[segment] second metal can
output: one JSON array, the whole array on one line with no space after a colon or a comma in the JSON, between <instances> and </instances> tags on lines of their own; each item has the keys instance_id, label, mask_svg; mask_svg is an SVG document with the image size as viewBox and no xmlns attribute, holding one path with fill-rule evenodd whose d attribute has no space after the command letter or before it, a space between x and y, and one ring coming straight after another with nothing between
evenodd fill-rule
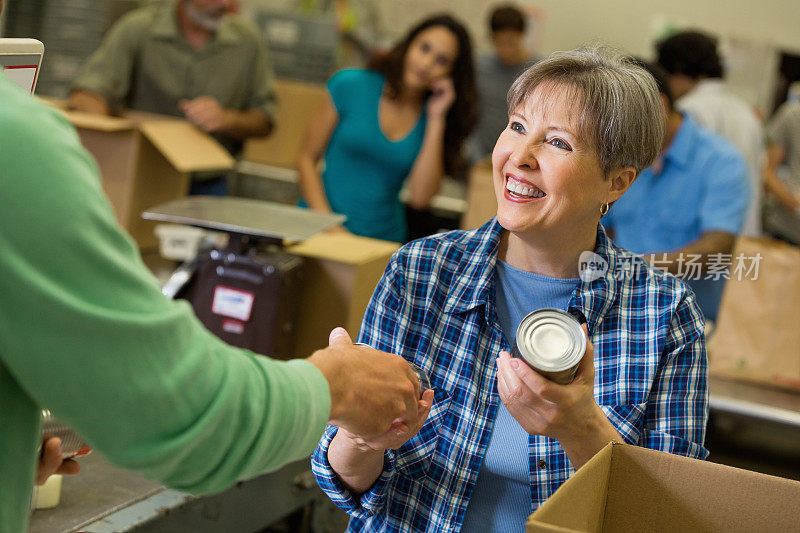
<instances>
[{"instance_id":1,"label":"second metal can","mask_svg":"<svg viewBox=\"0 0 800 533\"><path fill-rule=\"evenodd\" d=\"M92 448L73 430L55 418L49 410L43 408L42 413L42 427L41 434L42 440L52 437L57 437L61 439L62 459L67 459L86 455L92 451Z\"/></svg>"}]
</instances>

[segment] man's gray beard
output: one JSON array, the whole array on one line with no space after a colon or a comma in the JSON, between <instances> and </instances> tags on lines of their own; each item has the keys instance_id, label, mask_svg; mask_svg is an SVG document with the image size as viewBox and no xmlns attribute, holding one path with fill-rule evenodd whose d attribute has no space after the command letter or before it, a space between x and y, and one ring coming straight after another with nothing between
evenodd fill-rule
<instances>
[{"instance_id":1,"label":"man's gray beard","mask_svg":"<svg viewBox=\"0 0 800 533\"><path fill-rule=\"evenodd\" d=\"M196 9L192 4L191 0L184 0L184 5L186 13L191 21L198 26L208 31L217 32L222 23L222 17L216 18L208 15Z\"/></svg>"}]
</instances>

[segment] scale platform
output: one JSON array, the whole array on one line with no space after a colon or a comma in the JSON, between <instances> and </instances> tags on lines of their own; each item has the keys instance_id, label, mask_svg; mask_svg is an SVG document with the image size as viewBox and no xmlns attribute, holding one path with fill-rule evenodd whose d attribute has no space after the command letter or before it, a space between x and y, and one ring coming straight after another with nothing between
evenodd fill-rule
<instances>
[{"instance_id":1,"label":"scale platform","mask_svg":"<svg viewBox=\"0 0 800 533\"><path fill-rule=\"evenodd\" d=\"M256 236L279 242L294 241L302 241L322 231L341 224L347 218L343 215L323 213L289 205L259 200L233 197L203 196L190 196L158 205L148 209L141 214L144 219L181 224L234 234Z\"/></svg>"}]
</instances>

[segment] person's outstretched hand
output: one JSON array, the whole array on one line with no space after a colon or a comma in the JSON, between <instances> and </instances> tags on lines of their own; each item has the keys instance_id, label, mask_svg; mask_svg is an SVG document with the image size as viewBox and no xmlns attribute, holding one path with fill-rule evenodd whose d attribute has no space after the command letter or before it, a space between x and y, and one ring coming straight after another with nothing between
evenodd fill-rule
<instances>
[{"instance_id":1,"label":"person's outstretched hand","mask_svg":"<svg viewBox=\"0 0 800 533\"><path fill-rule=\"evenodd\" d=\"M364 346L355 346L344 328L336 328L330 333L330 347L315 352L308 360L321 371L329 383L331 398L330 423L367 439L384 434L393 427L415 427L421 414L418 409L420 394L417 375L401 356L386 353Z\"/></svg>"}]
</instances>

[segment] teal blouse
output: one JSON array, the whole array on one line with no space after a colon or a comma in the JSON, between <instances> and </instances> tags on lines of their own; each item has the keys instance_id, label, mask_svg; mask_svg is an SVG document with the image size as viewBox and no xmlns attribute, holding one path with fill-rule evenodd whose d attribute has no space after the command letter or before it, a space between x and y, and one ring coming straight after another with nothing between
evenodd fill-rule
<instances>
[{"instance_id":1,"label":"teal blouse","mask_svg":"<svg viewBox=\"0 0 800 533\"><path fill-rule=\"evenodd\" d=\"M339 117L337 125L329 141L325 156L325 169L322 176L326 196L333 211L347 216L346 226L353 234L399 242L406 240L407 229L404 209L399 199L399 193L421 149L426 125L426 116L424 110L414 128L402 139L393 142L384 135L379 123L379 103L386 77L374 71L349 69L340 71L330 78L327 87Z\"/></svg>"}]
</instances>

